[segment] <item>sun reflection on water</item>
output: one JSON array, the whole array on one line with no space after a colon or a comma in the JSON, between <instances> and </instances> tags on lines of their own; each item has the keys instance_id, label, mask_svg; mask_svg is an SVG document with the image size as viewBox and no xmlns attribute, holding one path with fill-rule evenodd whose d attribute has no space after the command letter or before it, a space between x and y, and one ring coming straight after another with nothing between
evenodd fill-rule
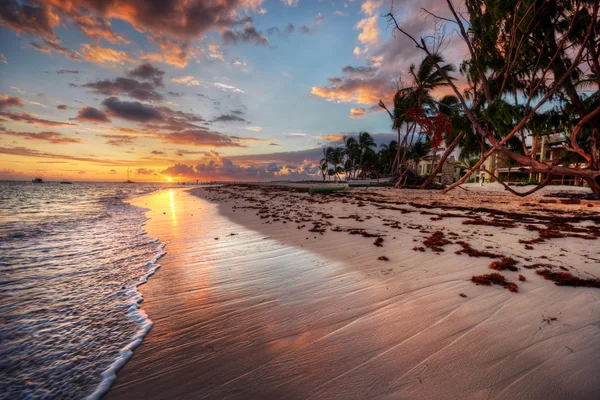
<instances>
[{"instance_id":1,"label":"sun reflection on water","mask_svg":"<svg viewBox=\"0 0 600 400\"><path fill-rule=\"evenodd\" d=\"M170 200L171 212L173 222L173 226L177 226L177 220L175 212L175 208L173 194L173 190L171 189L169 189L169 196Z\"/></svg>"}]
</instances>

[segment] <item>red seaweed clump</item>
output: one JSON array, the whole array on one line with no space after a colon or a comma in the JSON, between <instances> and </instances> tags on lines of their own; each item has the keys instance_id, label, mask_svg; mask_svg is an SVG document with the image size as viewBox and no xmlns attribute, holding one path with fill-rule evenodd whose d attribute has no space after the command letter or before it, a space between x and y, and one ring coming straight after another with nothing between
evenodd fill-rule
<instances>
[{"instance_id":1,"label":"red seaweed clump","mask_svg":"<svg viewBox=\"0 0 600 400\"><path fill-rule=\"evenodd\" d=\"M523 275L519 274L518 276L518 280L523 282L527 280L527 278Z\"/></svg>"},{"instance_id":2,"label":"red seaweed clump","mask_svg":"<svg viewBox=\"0 0 600 400\"><path fill-rule=\"evenodd\" d=\"M424 246L429 248L433 250L433 251L442 252L444 251L443 246L453 243L451 241L444 238L444 233L440 231L436 231L429 237L423 242Z\"/></svg>"},{"instance_id":3,"label":"red seaweed clump","mask_svg":"<svg viewBox=\"0 0 600 400\"><path fill-rule=\"evenodd\" d=\"M498 271L507 270L514 271L518 271L519 267L516 267L517 261L510 257L505 257L498 261L492 262L489 266L490 269L494 269Z\"/></svg>"},{"instance_id":4,"label":"red seaweed clump","mask_svg":"<svg viewBox=\"0 0 600 400\"><path fill-rule=\"evenodd\" d=\"M587 287L600 288L600 279L583 279L575 276L567 272L554 272L548 269L536 270L537 274L544 277L546 280L550 280L554 281L557 286Z\"/></svg>"},{"instance_id":5,"label":"red seaweed clump","mask_svg":"<svg viewBox=\"0 0 600 400\"><path fill-rule=\"evenodd\" d=\"M518 292L518 286L515 284L506 280L504 276L498 273L493 273L477 276L472 276L471 281L476 284L479 285L491 286L493 284L499 285L512 292Z\"/></svg>"},{"instance_id":6,"label":"red seaweed clump","mask_svg":"<svg viewBox=\"0 0 600 400\"><path fill-rule=\"evenodd\" d=\"M462 250L459 250L454 253L459 254L466 254L472 257L480 257L499 258L503 258L502 255L486 251L480 251L473 248L467 242L461 241L456 243L462 245Z\"/></svg>"},{"instance_id":7,"label":"red seaweed clump","mask_svg":"<svg viewBox=\"0 0 600 400\"><path fill-rule=\"evenodd\" d=\"M375 240L374 245L378 247L383 247L383 246L382 242L383 244L384 239L380 237L379 237Z\"/></svg>"},{"instance_id":8,"label":"red seaweed clump","mask_svg":"<svg viewBox=\"0 0 600 400\"><path fill-rule=\"evenodd\" d=\"M377 260L385 261L389 261L389 258L385 256L381 256L377 258L379 259Z\"/></svg>"}]
</instances>

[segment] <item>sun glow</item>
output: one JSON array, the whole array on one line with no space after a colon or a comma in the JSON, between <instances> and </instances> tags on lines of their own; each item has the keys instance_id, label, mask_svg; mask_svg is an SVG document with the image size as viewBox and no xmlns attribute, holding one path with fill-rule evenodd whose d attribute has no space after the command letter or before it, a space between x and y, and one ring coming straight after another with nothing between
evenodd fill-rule
<instances>
[{"instance_id":1,"label":"sun glow","mask_svg":"<svg viewBox=\"0 0 600 400\"><path fill-rule=\"evenodd\" d=\"M171 177L167 177L167 180L170 182L172 182L172 178Z\"/></svg>"}]
</instances>

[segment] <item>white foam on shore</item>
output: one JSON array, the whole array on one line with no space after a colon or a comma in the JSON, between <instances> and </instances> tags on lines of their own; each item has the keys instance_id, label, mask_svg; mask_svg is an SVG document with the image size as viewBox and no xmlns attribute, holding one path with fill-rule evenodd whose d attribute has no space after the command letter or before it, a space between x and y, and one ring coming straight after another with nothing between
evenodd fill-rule
<instances>
[{"instance_id":1,"label":"white foam on shore","mask_svg":"<svg viewBox=\"0 0 600 400\"><path fill-rule=\"evenodd\" d=\"M163 250L167 243L160 243L157 247L157 254L145 265L148 269L147 273L139 279L137 283L133 287L128 290L129 297L131 301L128 311L128 319L133 320L141 326L128 344L119 351L119 356L101 375L102 380L94 392L84 398L91 400L96 400L102 397L109 390L116 379L116 374L127 362L132 356L134 351L142 342L144 338L149 332L153 325L152 321L140 306L144 298L137 288L147 282L148 278L152 276L161 266L156 262L167 253ZM149 218L146 218L142 224L142 228L145 223Z\"/></svg>"}]
</instances>

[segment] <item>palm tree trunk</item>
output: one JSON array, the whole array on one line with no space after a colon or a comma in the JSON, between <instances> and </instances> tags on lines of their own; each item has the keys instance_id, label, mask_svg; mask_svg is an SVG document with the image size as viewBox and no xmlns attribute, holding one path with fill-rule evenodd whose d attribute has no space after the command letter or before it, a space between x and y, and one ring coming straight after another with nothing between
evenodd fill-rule
<instances>
[{"instance_id":1,"label":"palm tree trunk","mask_svg":"<svg viewBox=\"0 0 600 400\"><path fill-rule=\"evenodd\" d=\"M442 169L444 164L446 160L459 143L463 136L465 132L461 131L446 150L442 156L437 166L436 167L421 186L420 189L425 189L431 182L437 173Z\"/></svg>"}]
</instances>

